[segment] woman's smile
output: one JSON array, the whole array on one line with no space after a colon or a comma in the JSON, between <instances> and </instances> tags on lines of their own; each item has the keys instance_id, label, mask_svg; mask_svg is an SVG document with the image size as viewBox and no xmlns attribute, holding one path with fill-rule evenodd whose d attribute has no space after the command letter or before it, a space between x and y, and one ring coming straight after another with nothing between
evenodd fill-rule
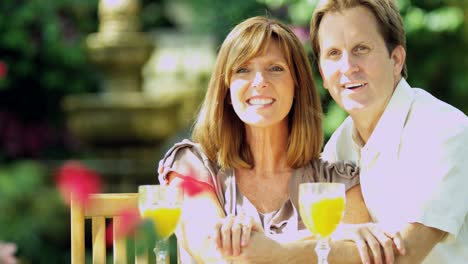
<instances>
[{"instance_id":1,"label":"woman's smile","mask_svg":"<svg viewBox=\"0 0 468 264\"><path fill-rule=\"evenodd\" d=\"M266 97L251 97L246 101L247 103L248 104L252 106L265 106L272 105L276 100L272 98Z\"/></svg>"}]
</instances>

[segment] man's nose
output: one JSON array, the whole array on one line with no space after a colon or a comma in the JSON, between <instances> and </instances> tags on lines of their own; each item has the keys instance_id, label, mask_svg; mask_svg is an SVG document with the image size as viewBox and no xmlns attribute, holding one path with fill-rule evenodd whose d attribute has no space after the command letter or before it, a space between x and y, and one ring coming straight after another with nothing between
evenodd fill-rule
<instances>
[{"instance_id":1,"label":"man's nose","mask_svg":"<svg viewBox=\"0 0 468 264\"><path fill-rule=\"evenodd\" d=\"M346 53L342 55L341 62L340 61L341 66L340 68L342 73L346 75L349 75L357 71L358 69L358 65L356 64L356 60L353 56Z\"/></svg>"}]
</instances>

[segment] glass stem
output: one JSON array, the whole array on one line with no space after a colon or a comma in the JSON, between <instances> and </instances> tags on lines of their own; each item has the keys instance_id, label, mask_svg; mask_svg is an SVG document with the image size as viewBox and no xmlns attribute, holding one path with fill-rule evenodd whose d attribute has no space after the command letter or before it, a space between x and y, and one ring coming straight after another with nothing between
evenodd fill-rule
<instances>
[{"instance_id":1,"label":"glass stem","mask_svg":"<svg viewBox=\"0 0 468 264\"><path fill-rule=\"evenodd\" d=\"M328 238L322 238L317 241L317 244L315 248L315 251L318 257L318 264L328 264L328 257L330 250L331 249L329 245Z\"/></svg>"},{"instance_id":2,"label":"glass stem","mask_svg":"<svg viewBox=\"0 0 468 264\"><path fill-rule=\"evenodd\" d=\"M156 244L154 250L156 260L156 264L170 264L170 259L169 252L168 243L167 239L161 239L156 242Z\"/></svg>"}]
</instances>

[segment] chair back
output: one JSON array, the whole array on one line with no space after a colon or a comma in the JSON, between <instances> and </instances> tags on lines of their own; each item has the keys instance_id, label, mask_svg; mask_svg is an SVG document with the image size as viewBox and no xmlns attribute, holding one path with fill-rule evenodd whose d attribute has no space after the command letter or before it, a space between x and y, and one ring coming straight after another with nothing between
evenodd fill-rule
<instances>
[{"instance_id":1,"label":"chair back","mask_svg":"<svg viewBox=\"0 0 468 264\"><path fill-rule=\"evenodd\" d=\"M92 253L93 263L106 263L106 237L105 233L106 227L106 218L111 218L114 226L114 235L116 232L115 228L122 219L118 216L124 209L133 208L138 208L138 193L104 193L100 194L92 194L89 198L89 204L84 208L72 198L71 205L71 264L85 264L85 219L90 219L92 226ZM127 242L125 238L117 239L113 237L113 259L115 264L127 263ZM135 263L140 264L148 264L148 251L145 251L143 255L135 256Z\"/></svg>"}]
</instances>

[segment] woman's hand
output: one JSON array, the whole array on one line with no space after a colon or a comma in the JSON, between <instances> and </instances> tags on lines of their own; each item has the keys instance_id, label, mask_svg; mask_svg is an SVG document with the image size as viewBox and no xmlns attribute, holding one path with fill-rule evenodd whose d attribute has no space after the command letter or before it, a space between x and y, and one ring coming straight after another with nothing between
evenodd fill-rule
<instances>
[{"instance_id":1,"label":"woman's hand","mask_svg":"<svg viewBox=\"0 0 468 264\"><path fill-rule=\"evenodd\" d=\"M249 243L252 231L256 231L263 232L263 229L260 224L256 223L252 217L244 214L238 215L229 215L219 221L215 226L214 234L213 239L215 241L217 249L221 251L223 255L227 257L234 256L238 256L242 251L242 247L246 247Z\"/></svg>"},{"instance_id":2,"label":"woman's hand","mask_svg":"<svg viewBox=\"0 0 468 264\"><path fill-rule=\"evenodd\" d=\"M379 224L373 223L368 223L364 224L342 224L332 236L332 240L351 240L355 242L363 263L371 263L370 257L368 251L370 248L375 264L384 264L382 263L393 264L395 261L395 252L404 255L405 253L405 248L403 240L400 233L396 231L392 231L384 230Z\"/></svg>"}]
</instances>

